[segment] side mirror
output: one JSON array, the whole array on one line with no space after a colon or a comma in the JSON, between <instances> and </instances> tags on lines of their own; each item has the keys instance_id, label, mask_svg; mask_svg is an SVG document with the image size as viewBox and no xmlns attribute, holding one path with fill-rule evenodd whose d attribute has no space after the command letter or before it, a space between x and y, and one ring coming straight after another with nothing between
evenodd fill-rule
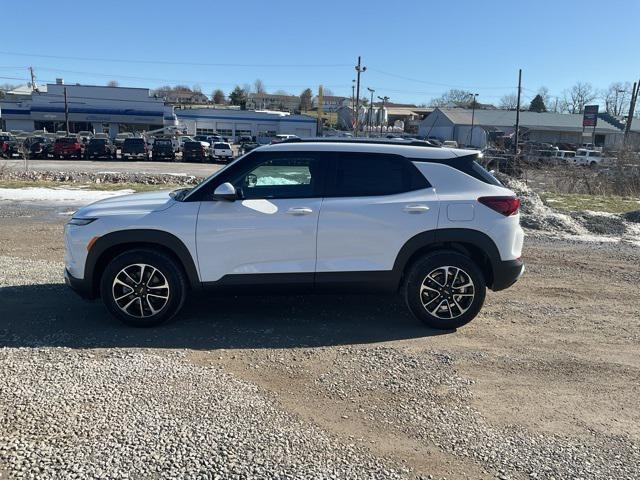
<instances>
[{"instance_id":1,"label":"side mirror","mask_svg":"<svg viewBox=\"0 0 640 480\"><path fill-rule=\"evenodd\" d=\"M238 195L236 190L234 186L229 182L225 182L217 187L214 192L213 196L214 200L234 201L238 199Z\"/></svg>"}]
</instances>

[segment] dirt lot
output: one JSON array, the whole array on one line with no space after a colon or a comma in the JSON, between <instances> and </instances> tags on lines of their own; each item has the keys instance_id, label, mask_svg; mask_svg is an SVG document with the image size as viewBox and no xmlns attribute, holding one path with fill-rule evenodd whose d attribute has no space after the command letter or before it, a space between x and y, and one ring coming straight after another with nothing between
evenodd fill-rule
<instances>
[{"instance_id":1,"label":"dirt lot","mask_svg":"<svg viewBox=\"0 0 640 480\"><path fill-rule=\"evenodd\" d=\"M525 241L526 274L511 290L489 294L481 315L460 331L443 333L425 329L413 320L396 298L362 296L207 298L196 295L179 319L158 329L140 330L123 327L107 315L99 303L84 302L61 285L63 216L59 211L4 204L0 208L0 348L0 428L0 477L22 474L36 478L49 476L110 477L95 472L116 472L123 464L134 478L155 478L189 472L192 465L201 465L193 477L207 478L206 469L222 472L220 478L405 478L640 478L640 269L640 249L631 245L565 241L530 235ZM147 447L176 459L168 467L154 456L143 464L125 463L140 453L141 438L115 432L105 465L93 445L86 455L57 445L70 429L84 453L90 430L151 429L155 422L180 432L203 423L213 431L221 420L202 415L186 418L176 410L165 410L181 397L202 391L204 396L192 401L212 409L233 403L228 392L214 404L213 375L223 379L216 389L250 389L252 401L238 401L234 422L273 410L275 416L225 427L226 434L206 433L175 458L174 446L153 446L163 433L148 439ZM145 387L166 398L124 403L122 413L110 403L126 385L111 387L106 401L97 387L108 380L72 373L104 368L106 374L142 360L146 378L156 380L133 394L143 399ZM228 472L192 459L225 451L226 446L235 453L224 461ZM95 393L92 401L98 411L74 408L76 396L85 389ZM242 438L265 442L249 457L246 447L235 450ZM263 473L242 473L260 457ZM195 371L200 376L186 386L177 384ZM66 385L52 397L52 378ZM143 417L144 405L149 405L156 418ZM295 442L306 435L314 435L309 444ZM118 424L118 417L131 419L125 428ZM256 397L269 405L256 407ZM177 369L166 376L164 368Z\"/></svg>"}]
</instances>

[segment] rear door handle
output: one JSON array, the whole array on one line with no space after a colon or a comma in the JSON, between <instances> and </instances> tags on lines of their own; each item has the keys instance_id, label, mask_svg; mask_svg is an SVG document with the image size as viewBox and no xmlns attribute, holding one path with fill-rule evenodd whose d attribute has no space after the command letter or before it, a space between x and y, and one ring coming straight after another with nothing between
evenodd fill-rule
<instances>
[{"instance_id":1,"label":"rear door handle","mask_svg":"<svg viewBox=\"0 0 640 480\"><path fill-rule=\"evenodd\" d=\"M306 207L293 207L288 209L286 213L293 215L308 215L313 213L313 209Z\"/></svg>"},{"instance_id":2,"label":"rear door handle","mask_svg":"<svg viewBox=\"0 0 640 480\"><path fill-rule=\"evenodd\" d=\"M426 212L430 209L429 206L421 204L409 204L411 205L406 205L403 210L407 213L417 214Z\"/></svg>"}]
</instances>

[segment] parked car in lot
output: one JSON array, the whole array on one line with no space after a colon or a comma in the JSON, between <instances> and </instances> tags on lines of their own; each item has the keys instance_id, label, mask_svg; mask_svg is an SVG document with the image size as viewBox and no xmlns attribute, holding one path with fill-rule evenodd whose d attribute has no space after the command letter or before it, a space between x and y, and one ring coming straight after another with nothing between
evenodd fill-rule
<instances>
[{"instance_id":1,"label":"parked car in lot","mask_svg":"<svg viewBox=\"0 0 640 480\"><path fill-rule=\"evenodd\" d=\"M212 175L196 187L123 196L103 200L78 210L65 227L65 281L88 299L100 296L108 311L121 320L136 326L152 326L172 318L182 308L189 290L212 289L235 293L280 289L290 294L294 291L400 293L410 312L429 327L450 330L472 321L483 305L486 289L501 290L515 283L525 269L521 256L524 234L519 224L519 199L476 162L478 152L430 147L425 142L335 141L283 142L258 149Z\"/></svg>"},{"instance_id":2,"label":"parked car in lot","mask_svg":"<svg viewBox=\"0 0 640 480\"><path fill-rule=\"evenodd\" d=\"M34 159L46 159L54 155L53 148L53 142L51 139L44 136L35 136L33 137L29 137L25 140L24 145L28 152L29 158Z\"/></svg>"},{"instance_id":3,"label":"parked car in lot","mask_svg":"<svg viewBox=\"0 0 640 480\"><path fill-rule=\"evenodd\" d=\"M585 149L578 149L575 154L574 161L575 164L581 166L587 166L594 167L601 164L603 161L603 155L601 151Z\"/></svg>"},{"instance_id":4,"label":"parked car in lot","mask_svg":"<svg viewBox=\"0 0 640 480\"><path fill-rule=\"evenodd\" d=\"M207 148L207 149L211 147L211 144L209 140L209 137L205 135L196 135L196 136L192 138L197 141L200 141L205 148Z\"/></svg>"},{"instance_id":5,"label":"parked car in lot","mask_svg":"<svg viewBox=\"0 0 640 480\"><path fill-rule=\"evenodd\" d=\"M210 155L215 159L225 161L230 161L233 157L233 153L231 145L228 143L223 142L219 142L214 144L213 149Z\"/></svg>"},{"instance_id":6,"label":"parked car in lot","mask_svg":"<svg viewBox=\"0 0 640 480\"><path fill-rule=\"evenodd\" d=\"M182 160L186 162L205 162L207 157L207 153L205 149L201 142L197 141L186 141L183 147Z\"/></svg>"},{"instance_id":7,"label":"parked car in lot","mask_svg":"<svg viewBox=\"0 0 640 480\"><path fill-rule=\"evenodd\" d=\"M86 145L89 141L94 136L93 132L87 131L78 131L77 135L82 143Z\"/></svg>"},{"instance_id":8,"label":"parked car in lot","mask_svg":"<svg viewBox=\"0 0 640 480\"><path fill-rule=\"evenodd\" d=\"M276 144L282 142L286 140L296 139L300 138L296 135L288 134L276 134L271 141L271 144Z\"/></svg>"},{"instance_id":9,"label":"parked car in lot","mask_svg":"<svg viewBox=\"0 0 640 480\"><path fill-rule=\"evenodd\" d=\"M576 151L564 150L559 150L555 152L555 160L556 164L560 165L565 164L574 164L574 160L576 155Z\"/></svg>"},{"instance_id":10,"label":"parked car in lot","mask_svg":"<svg viewBox=\"0 0 640 480\"><path fill-rule=\"evenodd\" d=\"M126 138L123 144L121 154L122 159L138 159L149 160L149 152L148 147L146 141L142 138Z\"/></svg>"},{"instance_id":11,"label":"parked car in lot","mask_svg":"<svg viewBox=\"0 0 640 480\"><path fill-rule=\"evenodd\" d=\"M117 134L114 140L114 144L115 144L117 148L122 148L126 139L133 138L135 138L134 137L133 133L129 132L123 132Z\"/></svg>"},{"instance_id":12,"label":"parked car in lot","mask_svg":"<svg viewBox=\"0 0 640 480\"><path fill-rule=\"evenodd\" d=\"M79 139L75 136L66 136L68 137L57 138L54 143L53 148L53 156L62 159L68 159L72 158L79 159L83 159L83 146Z\"/></svg>"},{"instance_id":13,"label":"parked car in lot","mask_svg":"<svg viewBox=\"0 0 640 480\"><path fill-rule=\"evenodd\" d=\"M449 140L447 140L442 143L443 148L444 147L449 148L458 148L459 146L457 141Z\"/></svg>"},{"instance_id":14,"label":"parked car in lot","mask_svg":"<svg viewBox=\"0 0 640 480\"><path fill-rule=\"evenodd\" d=\"M173 143L171 139L160 138L156 138L153 143L152 148L152 158L154 161L159 160L175 160L175 154L174 147Z\"/></svg>"},{"instance_id":15,"label":"parked car in lot","mask_svg":"<svg viewBox=\"0 0 640 480\"><path fill-rule=\"evenodd\" d=\"M7 133L0 133L0 157L5 158L11 158L11 153L12 145L15 141L12 135Z\"/></svg>"},{"instance_id":16,"label":"parked car in lot","mask_svg":"<svg viewBox=\"0 0 640 480\"><path fill-rule=\"evenodd\" d=\"M88 143L85 150L85 156L87 159L100 158L117 159L117 149L115 145L108 139L96 138L91 138Z\"/></svg>"}]
</instances>

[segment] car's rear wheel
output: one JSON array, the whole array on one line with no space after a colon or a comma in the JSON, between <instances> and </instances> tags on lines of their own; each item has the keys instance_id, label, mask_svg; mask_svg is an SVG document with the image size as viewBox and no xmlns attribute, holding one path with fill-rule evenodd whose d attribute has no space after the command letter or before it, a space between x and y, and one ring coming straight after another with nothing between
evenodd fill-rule
<instances>
[{"instance_id":1,"label":"car's rear wheel","mask_svg":"<svg viewBox=\"0 0 640 480\"><path fill-rule=\"evenodd\" d=\"M100 286L102 300L109 312L125 323L133 326L144 327L157 325L170 319L180 310L186 298L187 286L185 276L180 266L171 258L161 253L150 250L132 250L116 257L108 264L102 276Z\"/></svg>"},{"instance_id":2,"label":"car's rear wheel","mask_svg":"<svg viewBox=\"0 0 640 480\"><path fill-rule=\"evenodd\" d=\"M409 269L406 276L404 287L404 295L407 306L414 316L431 328L448 330L460 327L471 321L478 313L483 305L486 293L486 284L483 274L474 261L462 254L452 251L443 251L429 254L417 260Z\"/></svg>"}]
</instances>

